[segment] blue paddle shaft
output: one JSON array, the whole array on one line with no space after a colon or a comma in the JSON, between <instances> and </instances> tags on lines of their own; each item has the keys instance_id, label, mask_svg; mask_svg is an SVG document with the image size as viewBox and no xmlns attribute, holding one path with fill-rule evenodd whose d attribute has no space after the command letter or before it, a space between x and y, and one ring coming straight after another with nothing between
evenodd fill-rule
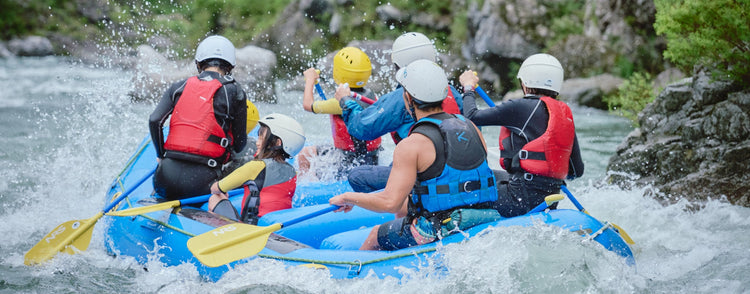
<instances>
[{"instance_id":1,"label":"blue paddle shaft","mask_svg":"<svg viewBox=\"0 0 750 294\"><path fill-rule=\"evenodd\" d=\"M494 102L493 102L485 91L478 85L477 86L475 89L476 91L479 95L490 107L494 107L496 106Z\"/></svg>"},{"instance_id":2,"label":"blue paddle shaft","mask_svg":"<svg viewBox=\"0 0 750 294\"><path fill-rule=\"evenodd\" d=\"M209 200L209 198L213 195L211 194L205 194L207 195L203 195L184 199L180 200L180 204L183 205L190 204L203 203ZM227 193L229 197L235 196L243 193L245 189L235 189L228 192Z\"/></svg>"},{"instance_id":3,"label":"blue paddle shaft","mask_svg":"<svg viewBox=\"0 0 750 294\"><path fill-rule=\"evenodd\" d=\"M320 85L321 84L316 83L315 86L315 88L318 94L323 100L327 100L327 98L324 93Z\"/></svg>"},{"instance_id":4,"label":"blue paddle shaft","mask_svg":"<svg viewBox=\"0 0 750 294\"><path fill-rule=\"evenodd\" d=\"M578 211L585 212L585 210L582 206L567 188L565 185L561 185L561 189L567 196L576 207L576 208L580 210Z\"/></svg>"},{"instance_id":5,"label":"blue paddle shaft","mask_svg":"<svg viewBox=\"0 0 750 294\"><path fill-rule=\"evenodd\" d=\"M156 170L156 168L154 168L154 169L145 175L140 179L138 180L136 184L130 187L127 191L122 194L116 199L108 205L102 210L106 213L107 212L117 205L125 198L136 189L144 182L154 174Z\"/></svg>"},{"instance_id":6,"label":"blue paddle shaft","mask_svg":"<svg viewBox=\"0 0 750 294\"><path fill-rule=\"evenodd\" d=\"M544 201L541 203L533 209L526 214L528 214L535 213L543 211L548 208L546 201Z\"/></svg>"},{"instance_id":7,"label":"blue paddle shaft","mask_svg":"<svg viewBox=\"0 0 750 294\"><path fill-rule=\"evenodd\" d=\"M285 222L281 224L281 228L288 226L288 225L292 225L300 222L326 213L331 212L339 208L339 206L333 205L321 210L313 212Z\"/></svg>"}]
</instances>

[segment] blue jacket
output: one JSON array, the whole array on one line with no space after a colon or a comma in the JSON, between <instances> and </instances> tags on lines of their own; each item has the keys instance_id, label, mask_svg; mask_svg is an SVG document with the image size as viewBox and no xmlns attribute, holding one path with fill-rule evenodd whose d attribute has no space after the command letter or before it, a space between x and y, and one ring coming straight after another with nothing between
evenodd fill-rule
<instances>
[{"instance_id":1,"label":"blue jacket","mask_svg":"<svg viewBox=\"0 0 750 294\"><path fill-rule=\"evenodd\" d=\"M360 106L355 100L347 98L342 99L340 103L342 110L342 117L349 131L349 134L360 140L372 140L394 131L398 131L405 138L414 121L407 111L404 104L403 98L403 88L399 85L395 90L382 96L371 106L365 109ZM451 85L451 90L460 110L463 114L463 96Z\"/></svg>"}]
</instances>

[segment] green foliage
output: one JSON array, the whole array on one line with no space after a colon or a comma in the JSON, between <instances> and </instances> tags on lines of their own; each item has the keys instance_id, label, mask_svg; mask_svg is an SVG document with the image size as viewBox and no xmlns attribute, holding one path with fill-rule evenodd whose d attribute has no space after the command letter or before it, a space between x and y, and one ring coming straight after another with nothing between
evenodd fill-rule
<instances>
[{"instance_id":1,"label":"green foliage","mask_svg":"<svg viewBox=\"0 0 750 294\"><path fill-rule=\"evenodd\" d=\"M554 44L563 41L569 35L583 33L583 21L585 13L584 7L585 1L547 1L544 3L548 8L548 14L550 31L553 33L551 37L546 40L544 46L550 47Z\"/></svg>"},{"instance_id":2,"label":"green foliage","mask_svg":"<svg viewBox=\"0 0 750 294\"><path fill-rule=\"evenodd\" d=\"M610 111L630 119L637 126L637 114L646 107L646 105L654 100L653 83L651 76L647 73L639 73L635 73L618 88L618 93L603 99L608 105Z\"/></svg>"},{"instance_id":3,"label":"green foliage","mask_svg":"<svg viewBox=\"0 0 750 294\"><path fill-rule=\"evenodd\" d=\"M714 78L735 80L749 87L750 75L750 28L747 23L750 18L750 0L655 0L657 12L654 26L657 33L665 35L667 42L667 49L663 55L687 72L691 72L695 65L712 69Z\"/></svg>"}]
</instances>

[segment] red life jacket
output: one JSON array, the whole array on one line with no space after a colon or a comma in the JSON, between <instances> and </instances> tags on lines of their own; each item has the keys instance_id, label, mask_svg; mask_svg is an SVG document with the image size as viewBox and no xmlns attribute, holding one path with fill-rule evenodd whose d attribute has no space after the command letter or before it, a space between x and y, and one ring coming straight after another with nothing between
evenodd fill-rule
<instances>
[{"instance_id":1,"label":"red life jacket","mask_svg":"<svg viewBox=\"0 0 750 294\"><path fill-rule=\"evenodd\" d=\"M509 144L511 132L507 127L501 127L499 142L501 156L500 161L501 166L507 170L512 167L505 166L504 159L517 157L521 168L525 171L532 174L560 179L564 179L568 175L570 157L575 137L575 128L571 111L567 104L549 97L541 97L540 100L545 103L549 114L547 129L541 136L528 142L519 150L510 150L505 147Z\"/></svg>"},{"instance_id":2,"label":"red life jacket","mask_svg":"<svg viewBox=\"0 0 750 294\"><path fill-rule=\"evenodd\" d=\"M220 163L225 163L229 158L228 146L232 143L231 133L227 134L217 122L213 106L214 94L224 84L216 78L209 81L203 81L194 76L187 80L184 90L175 106L170 122L169 132L164 146L166 150L188 153L214 159Z\"/></svg>"},{"instance_id":3,"label":"red life jacket","mask_svg":"<svg viewBox=\"0 0 750 294\"><path fill-rule=\"evenodd\" d=\"M334 146L338 149L353 152L359 152L364 153L376 150L381 146L381 138L379 138L365 142L366 150L358 150L358 144L355 144L354 140L360 141L350 135L343 119L340 115L330 115Z\"/></svg>"},{"instance_id":4,"label":"red life jacket","mask_svg":"<svg viewBox=\"0 0 750 294\"><path fill-rule=\"evenodd\" d=\"M461 114L460 112L460 108L459 108L454 96L453 95L453 91L449 89L447 97L443 100L442 105L443 111L450 114Z\"/></svg>"},{"instance_id":5,"label":"red life jacket","mask_svg":"<svg viewBox=\"0 0 750 294\"><path fill-rule=\"evenodd\" d=\"M260 193L260 198L257 217L261 217L267 213L283 209L287 209L292 207L292 199L296 189L296 172L292 166L285 162L281 163L271 159L262 159L266 165L265 170L265 176ZM243 198L243 203L247 202Z\"/></svg>"}]
</instances>

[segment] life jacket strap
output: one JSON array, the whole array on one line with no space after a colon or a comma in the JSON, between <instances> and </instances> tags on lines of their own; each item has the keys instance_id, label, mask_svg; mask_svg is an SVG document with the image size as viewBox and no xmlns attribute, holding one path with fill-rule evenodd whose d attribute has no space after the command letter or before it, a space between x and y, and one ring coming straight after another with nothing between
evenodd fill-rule
<instances>
[{"instance_id":1,"label":"life jacket strap","mask_svg":"<svg viewBox=\"0 0 750 294\"><path fill-rule=\"evenodd\" d=\"M470 192L478 190L482 188L482 183L479 179L475 181L469 181L463 182L458 184L458 192ZM450 185L438 185L435 190L437 194L450 194ZM421 195L424 194L428 194L429 190L428 186L419 185L419 186L414 187L414 193ZM487 187L494 187L495 183L494 178L490 177L491 178L487 178Z\"/></svg>"},{"instance_id":2,"label":"life jacket strap","mask_svg":"<svg viewBox=\"0 0 750 294\"><path fill-rule=\"evenodd\" d=\"M224 166L219 164L219 161L215 158L211 158L199 155L182 152L176 151L166 150L164 157L175 159L179 160L192 162L200 164L204 164L212 168L224 168Z\"/></svg>"},{"instance_id":3,"label":"life jacket strap","mask_svg":"<svg viewBox=\"0 0 750 294\"><path fill-rule=\"evenodd\" d=\"M500 150L500 157L503 158L513 158L517 155L519 159L545 160L546 160L546 156L544 152L540 152L530 151L522 149L521 151L515 152L507 150Z\"/></svg>"}]
</instances>

